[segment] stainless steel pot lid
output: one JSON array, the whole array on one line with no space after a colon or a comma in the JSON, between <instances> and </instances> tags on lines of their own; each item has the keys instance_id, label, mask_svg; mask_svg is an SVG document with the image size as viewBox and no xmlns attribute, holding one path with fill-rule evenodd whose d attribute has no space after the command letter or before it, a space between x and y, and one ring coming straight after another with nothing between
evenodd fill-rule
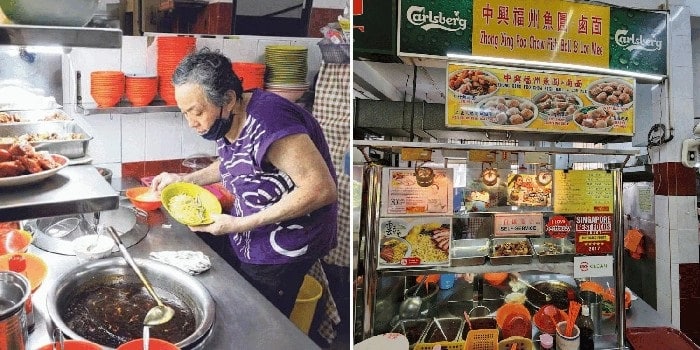
<instances>
[{"instance_id":1,"label":"stainless steel pot lid","mask_svg":"<svg viewBox=\"0 0 700 350\"><path fill-rule=\"evenodd\" d=\"M96 233L95 228L96 223L113 226L117 231L126 247L131 247L145 237L149 229L148 225L144 219L137 216L134 210L127 206L121 206L117 209L108 211L97 212L96 214L83 214L63 216L58 216L27 220L24 225L27 230L33 233L34 239L32 244L46 251L66 255L75 255L72 243L74 239L84 235ZM58 235L46 233L54 225L68 218L76 218L79 222L78 227L64 235Z\"/></svg>"}]
</instances>

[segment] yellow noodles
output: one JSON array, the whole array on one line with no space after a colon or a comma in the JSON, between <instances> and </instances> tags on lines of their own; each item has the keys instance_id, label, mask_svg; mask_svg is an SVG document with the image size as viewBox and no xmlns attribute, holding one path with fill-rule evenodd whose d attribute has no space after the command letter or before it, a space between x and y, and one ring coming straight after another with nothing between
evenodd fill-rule
<instances>
[{"instance_id":1,"label":"yellow noodles","mask_svg":"<svg viewBox=\"0 0 700 350\"><path fill-rule=\"evenodd\" d=\"M446 252L436 248L430 235L420 234L406 236L406 240L410 243L413 248L411 255L420 258L422 262L442 262L447 261L448 257Z\"/></svg>"},{"instance_id":2,"label":"yellow noodles","mask_svg":"<svg viewBox=\"0 0 700 350\"><path fill-rule=\"evenodd\" d=\"M199 203L198 199L186 194L179 194L172 197L169 202L169 208L171 213L175 214L180 222L187 225L195 225L200 224L208 218L205 208Z\"/></svg>"}]
</instances>

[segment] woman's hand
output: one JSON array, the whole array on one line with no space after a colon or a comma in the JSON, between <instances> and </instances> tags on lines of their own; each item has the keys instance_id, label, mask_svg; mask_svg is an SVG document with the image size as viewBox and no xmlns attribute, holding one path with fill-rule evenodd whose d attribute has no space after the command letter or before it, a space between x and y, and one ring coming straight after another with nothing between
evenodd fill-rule
<instances>
[{"instance_id":1,"label":"woman's hand","mask_svg":"<svg viewBox=\"0 0 700 350\"><path fill-rule=\"evenodd\" d=\"M190 230L197 232L206 232L215 235L223 235L231 233L238 233L251 230L254 227L248 227L246 218L232 216L227 214L212 214L211 216L213 223L207 225L189 226Z\"/></svg>"},{"instance_id":2,"label":"woman's hand","mask_svg":"<svg viewBox=\"0 0 700 350\"><path fill-rule=\"evenodd\" d=\"M183 181L183 176L178 174L165 172L163 172L153 178L151 185L151 189L157 192L161 191L165 187L170 184L175 182L179 182Z\"/></svg>"}]
</instances>

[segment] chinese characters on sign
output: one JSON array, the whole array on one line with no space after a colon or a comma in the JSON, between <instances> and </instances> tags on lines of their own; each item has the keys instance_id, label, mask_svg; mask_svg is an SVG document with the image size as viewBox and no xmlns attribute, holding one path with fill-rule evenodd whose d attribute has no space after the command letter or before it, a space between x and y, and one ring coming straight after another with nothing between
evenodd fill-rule
<instances>
[{"instance_id":1,"label":"chinese characters on sign","mask_svg":"<svg viewBox=\"0 0 700 350\"><path fill-rule=\"evenodd\" d=\"M603 170L573 170L569 171L559 170L554 170L554 212L560 214L599 213L612 213L613 209L613 179L612 174Z\"/></svg>"}]
</instances>

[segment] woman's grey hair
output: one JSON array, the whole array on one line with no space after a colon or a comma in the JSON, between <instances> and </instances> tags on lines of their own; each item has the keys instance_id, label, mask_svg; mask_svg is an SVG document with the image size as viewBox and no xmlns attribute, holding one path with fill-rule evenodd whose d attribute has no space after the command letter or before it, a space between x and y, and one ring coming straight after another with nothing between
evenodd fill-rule
<instances>
[{"instance_id":1,"label":"woman's grey hair","mask_svg":"<svg viewBox=\"0 0 700 350\"><path fill-rule=\"evenodd\" d=\"M241 81L233 71L230 59L218 52L215 52L207 48L203 48L188 55L180 62L172 75L172 83L177 86L189 83L201 85L209 101L218 107L224 106L231 101L231 95L227 93L232 90L235 94L238 101L242 100L242 94L243 90Z\"/></svg>"}]
</instances>

